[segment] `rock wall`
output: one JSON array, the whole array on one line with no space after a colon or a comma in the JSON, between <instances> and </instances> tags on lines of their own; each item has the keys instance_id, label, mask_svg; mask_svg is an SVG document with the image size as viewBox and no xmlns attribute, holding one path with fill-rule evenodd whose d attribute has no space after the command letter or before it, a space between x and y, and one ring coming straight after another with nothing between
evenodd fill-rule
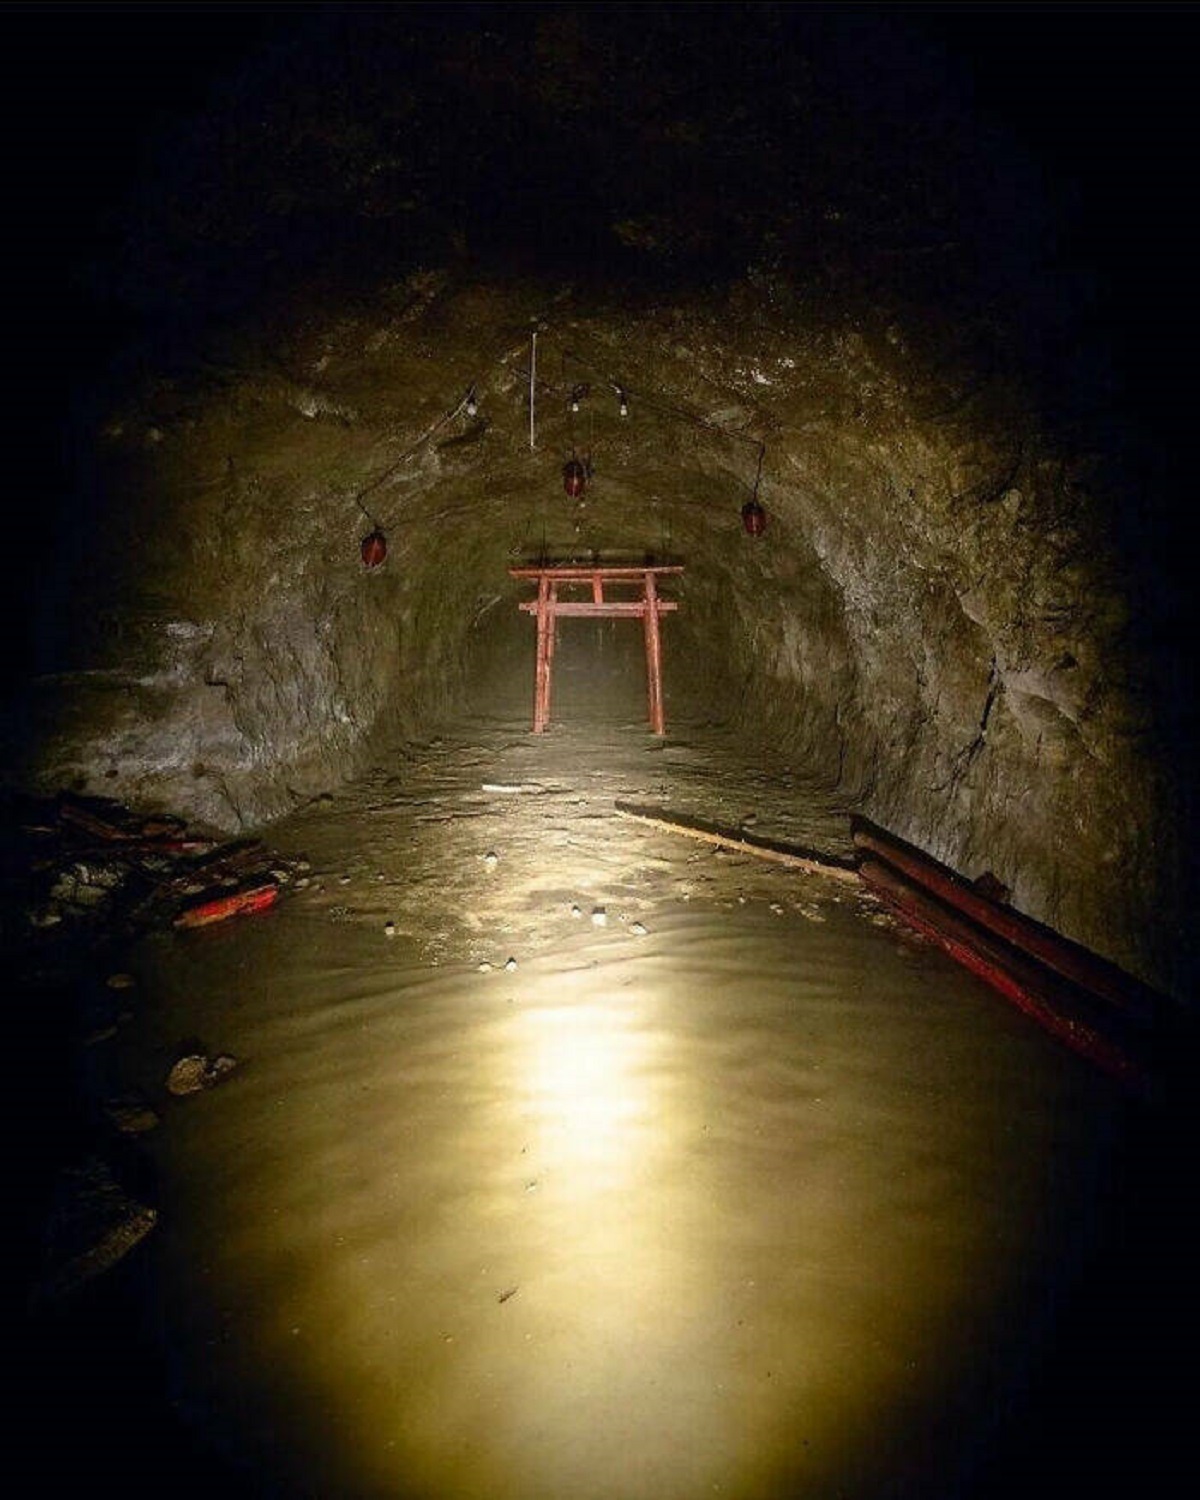
<instances>
[{"instance_id":1,"label":"rock wall","mask_svg":"<svg viewBox=\"0 0 1200 1500\"><path fill-rule=\"evenodd\" d=\"M1160 683L1169 679L1133 615L1141 584L1116 546L1095 455L1070 451L1043 428L1017 381L981 371L878 311L818 320L771 285L629 309L558 283L480 281L421 271L343 309L250 330L174 376L145 375L89 422L89 467L104 516L70 589L77 613L60 671L37 684L34 724L9 759L42 788L66 785L240 829L274 818L404 736L419 735L478 700L467 689L529 649L508 566L533 557L668 556L687 563L667 668L693 714L739 724L750 754L802 763L841 789L847 801L971 877L990 870L1012 889L1014 904L1176 994L1188 989L1189 796ZM564 496L560 466L573 452L588 457L595 474L580 502ZM363 569L358 541L380 523L390 550L379 570ZM746 536L739 512L756 485L769 517L763 537ZM535 449L529 446L529 357L539 330ZM567 398L586 384L578 414Z\"/></svg>"}]
</instances>

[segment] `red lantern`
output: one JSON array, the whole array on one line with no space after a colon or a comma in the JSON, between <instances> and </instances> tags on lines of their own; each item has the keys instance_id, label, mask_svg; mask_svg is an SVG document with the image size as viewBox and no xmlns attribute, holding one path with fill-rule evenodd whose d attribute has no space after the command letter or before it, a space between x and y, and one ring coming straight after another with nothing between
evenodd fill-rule
<instances>
[{"instance_id":1,"label":"red lantern","mask_svg":"<svg viewBox=\"0 0 1200 1500\"><path fill-rule=\"evenodd\" d=\"M751 499L742 508L741 514L745 531L752 536L759 536L764 532L767 522L766 512L756 499Z\"/></svg>"},{"instance_id":2,"label":"red lantern","mask_svg":"<svg viewBox=\"0 0 1200 1500\"><path fill-rule=\"evenodd\" d=\"M361 554L363 566L369 570L377 569L383 562L387 555L387 540L382 530L377 529L362 539L361 546Z\"/></svg>"},{"instance_id":3,"label":"red lantern","mask_svg":"<svg viewBox=\"0 0 1200 1500\"><path fill-rule=\"evenodd\" d=\"M584 464L577 459L572 459L565 464L563 470L563 483L565 492L568 497L576 498L583 494L586 484L587 476Z\"/></svg>"}]
</instances>

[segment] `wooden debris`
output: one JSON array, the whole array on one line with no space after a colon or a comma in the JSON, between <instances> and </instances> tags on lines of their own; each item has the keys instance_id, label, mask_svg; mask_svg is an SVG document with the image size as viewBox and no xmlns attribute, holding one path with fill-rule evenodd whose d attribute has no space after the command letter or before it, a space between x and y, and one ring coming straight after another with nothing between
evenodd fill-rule
<instances>
[{"instance_id":1,"label":"wooden debris","mask_svg":"<svg viewBox=\"0 0 1200 1500\"><path fill-rule=\"evenodd\" d=\"M46 1261L44 1275L33 1293L35 1307L56 1303L117 1263L151 1231L157 1222L156 1210L131 1198L116 1180L106 1161L93 1157L62 1173L46 1231Z\"/></svg>"},{"instance_id":2,"label":"wooden debris","mask_svg":"<svg viewBox=\"0 0 1200 1500\"><path fill-rule=\"evenodd\" d=\"M522 794L535 795L541 795L547 793L550 789L539 783L530 782L520 783L497 783L483 782L480 789L485 793L516 795Z\"/></svg>"},{"instance_id":3,"label":"wooden debris","mask_svg":"<svg viewBox=\"0 0 1200 1500\"><path fill-rule=\"evenodd\" d=\"M162 815L145 818L136 816L118 804L107 804L96 799L86 800L65 794L59 797L57 811L59 821L80 829L107 843L123 843L136 842L155 843L183 836L184 825L178 818Z\"/></svg>"},{"instance_id":4,"label":"wooden debris","mask_svg":"<svg viewBox=\"0 0 1200 1500\"><path fill-rule=\"evenodd\" d=\"M853 862L840 860L835 857L746 834L744 830L737 833L697 819L667 812L662 808L636 806L619 801L615 805L617 815L669 832L679 834L719 847L744 853L809 873L827 876L850 883L858 883L857 867Z\"/></svg>"},{"instance_id":5,"label":"wooden debris","mask_svg":"<svg viewBox=\"0 0 1200 1500\"><path fill-rule=\"evenodd\" d=\"M182 929L190 929L210 925L240 914L264 910L278 900L279 888L275 883L264 883L214 897L210 896L199 902L185 908L175 916L173 926Z\"/></svg>"},{"instance_id":6,"label":"wooden debris","mask_svg":"<svg viewBox=\"0 0 1200 1500\"><path fill-rule=\"evenodd\" d=\"M852 819L852 838L865 858L873 858L885 864L956 911L1093 996L1119 1009L1147 1018L1163 1007L1163 1001L1150 988L1098 955L1009 906L995 888L1000 885L995 876L969 881L916 847L858 815Z\"/></svg>"},{"instance_id":7,"label":"wooden debris","mask_svg":"<svg viewBox=\"0 0 1200 1500\"><path fill-rule=\"evenodd\" d=\"M1131 1033L1121 1036L1112 1019L1100 1016L1085 993L1047 970L1033 958L979 928L898 871L876 859L866 859L861 866L862 879L885 900L904 921L943 948L956 961L990 985L1051 1034L1106 1073L1138 1092L1150 1092L1152 1078L1140 1054L1141 1048Z\"/></svg>"}]
</instances>

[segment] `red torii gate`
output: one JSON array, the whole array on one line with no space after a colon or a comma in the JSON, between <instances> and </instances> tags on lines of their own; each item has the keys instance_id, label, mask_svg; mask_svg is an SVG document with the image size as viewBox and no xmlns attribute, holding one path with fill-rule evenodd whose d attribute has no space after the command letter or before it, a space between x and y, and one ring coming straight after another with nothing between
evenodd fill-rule
<instances>
[{"instance_id":1,"label":"red torii gate","mask_svg":"<svg viewBox=\"0 0 1200 1500\"><path fill-rule=\"evenodd\" d=\"M537 616L533 733L543 733L549 721L552 669L557 621L560 617L641 618L644 626L647 674L648 714L653 734L665 733L662 685L662 657L660 614L677 610L677 603L659 598L656 580L660 576L683 574L683 566L627 565L617 566L549 565L508 569L511 577L537 581L538 599L518 604L521 611ZM621 600L605 599L604 584L640 585L640 597ZM559 587L591 586L591 600L559 599Z\"/></svg>"}]
</instances>

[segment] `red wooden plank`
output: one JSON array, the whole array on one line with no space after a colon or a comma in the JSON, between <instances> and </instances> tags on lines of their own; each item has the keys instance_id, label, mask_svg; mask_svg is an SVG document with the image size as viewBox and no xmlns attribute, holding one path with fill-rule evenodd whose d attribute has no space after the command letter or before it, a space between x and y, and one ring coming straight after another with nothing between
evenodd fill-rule
<instances>
[{"instance_id":1,"label":"red wooden plank","mask_svg":"<svg viewBox=\"0 0 1200 1500\"><path fill-rule=\"evenodd\" d=\"M902 919L940 945L948 954L1003 995L1038 1024L1107 1073L1142 1092L1151 1087L1151 1076L1145 1064L1128 1048L1100 1030L1084 1012L1084 999L1039 964L974 927L968 920L888 866L870 858L859 865L860 877L883 897Z\"/></svg>"},{"instance_id":2,"label":"red wooden plank","mask_svg":"<svg viewBox=\"0 0 1200 1500\"><path fill-rule=\"evenodd\" d=\"M549 713L549 674L548 637L553 624L548 611L550 592L549 580L544 576L539 579L539 594L536 606L537 616L537 628L535 670L535 695L533 733L541 733L545 729Z\"/></svg>"},{"instance_id":3,"label":"red wooden plank","mask_svg":"<svg viewBox=\"0 0 1200 1500\"><path fill-rule=\"evenodd\" d=\"M684 572L683 565L607 566L564 565L560 566L509 568L509 575L516 578L538 579L549 577L567 581L591 581L596 574L607 580L627 580L638 581L648 573L656 575L678 575Z\"/></svg>"},{"instance_id":4,"label":"red wooden plank","mask_svg":"<svg viewBox=\"0 0 1200 1500\"><path fill-rule=\"evenodd\" d=\"M644 625L647 666L648 709L652 732L660 736L665 732L662 687L661 640L659 625L659 607L654 576L648 573L644 581L646 605L644 616Z\"/></svg>"},{"instance_id":5,"label":"red wooden plank","mask_svg":"<svg viewBox=\"0 0 1200 1500\"><path fill-rule=\"evenodd\" d=\"M880 857L897 870L993 933L1020 948L1064 977L1118 1008L1149 1015L1161 1001L1148 987L1106 960L1016 910L988 898L956 872L883 829L857 816L852 822L852 837L857 846Z\"/></svg>"},{"instance_id":6,"label":"red wooden plank","mask_svg":"<svg viewBox=\"0 0 1200 1500\"><path fill-rule=\"evenodd\" d=\"M272 905L278 899L279 889L275 884L266 884L204 901L183 910L174 919L174 926L185 930L213 924L239 914L262 910Z\"/></svg>"}]
</instances>

